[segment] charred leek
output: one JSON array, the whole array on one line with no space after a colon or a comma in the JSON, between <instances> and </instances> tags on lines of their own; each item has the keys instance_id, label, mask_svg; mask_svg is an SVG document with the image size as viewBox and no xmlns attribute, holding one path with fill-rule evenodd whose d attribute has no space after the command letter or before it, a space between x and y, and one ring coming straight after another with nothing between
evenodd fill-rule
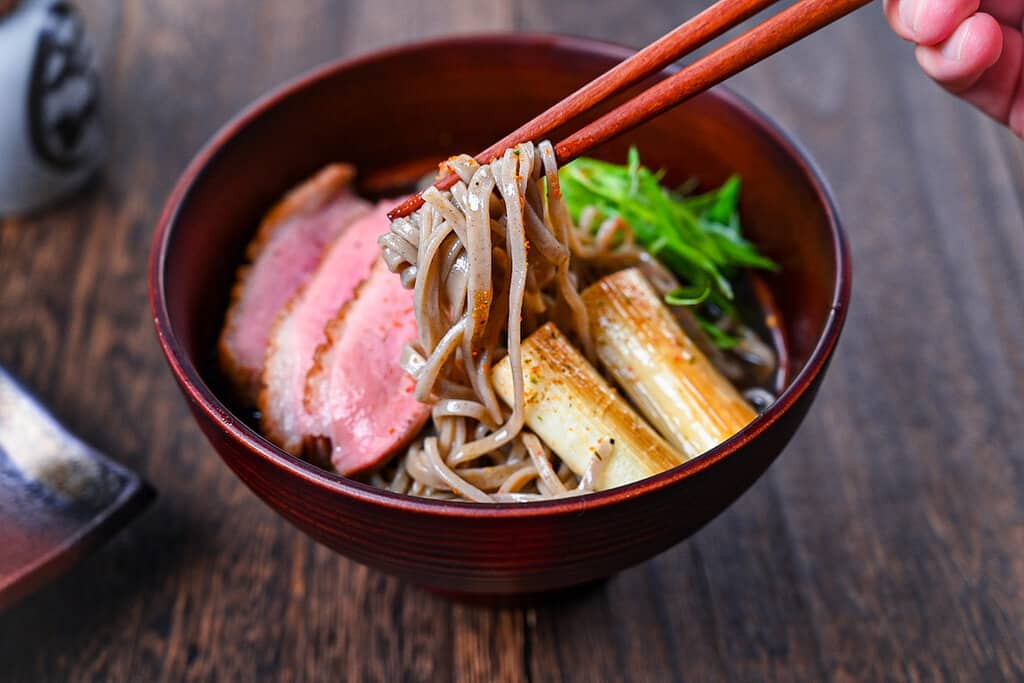
<instances>
[{"instance_id":1,"label":"charred leek","mask_svg":"<svg viewBox=\"0 0 1024 683\"><path fill-rule=\"evenodd\" d=\"M610 375L663 437L689 457L694 457L712 448L736 433L752 421L756 414L729 381L722 376L679 326L654 289L637 269L627 269L605 277L583 292L582 297L589 313L598 357Z\"/></svg>"},{"instance_id":2,"label":"charred leek","mask_svg":"<svg viewBox=\"0 0 1024 683\"><path fill-rule=\"evenodd\" d=\"M613 488L654 475L683 463L687 458L663 440L608 384L552 323L547 323L522 342L522 352L527 426L579 476L585 476L599 450L598 446L603 440L611 444L611 454L595 484L597 490ZM512 370L507 356L492 371L493 384L500 397L508 404L513 404Z\"/></svg>"}]
</instances>

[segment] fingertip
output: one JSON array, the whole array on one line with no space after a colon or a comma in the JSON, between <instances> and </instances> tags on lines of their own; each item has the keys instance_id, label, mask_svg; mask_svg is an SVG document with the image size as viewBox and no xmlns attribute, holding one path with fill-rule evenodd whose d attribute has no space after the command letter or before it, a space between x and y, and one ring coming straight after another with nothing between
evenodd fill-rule
<instances>
[{"instance_id":1,"label":"fingertip","mask_svg":"<svg viewBox=\"0 0 1024 683\"><path fill-rule=\"evenodd\" d=\"M977 13L965 22L970 24L960 49L959 60L972 65L979 71L984 71L991 67L998 61L1003 49L1003 30L999 22L993 17L986 13Z\"/></svg>"},{"instance_id":2,"label":"fingertip","mask_svg":"<svg viewBox=\"0 0 1024 683\"><path fill-rule=\"evenodd\" d=\"M921 45L934 46L950 39L957 29L970 17L978 11L980 4L980 0L913 0L916 6L912 18L912 30L915 42Z\"/></svg>"},{"instance_id":3,"label":"fingertip","mask_svg":"<svg viewBox=\"0 0 1024 683\"><path fill-rule=\"evenodd\" d=\"M937 82L954 92L970 87L991 67L997 62L1002 51L1003 34L999 23L988 14L979 13L972 16L958 26L947 39L934 46L919 46L916 51L917 60L924 71Z\"/></svg>"},{"instance_id":4,"label":"fingertip","mask_svg":"<svg viewBox=\"0 0 1024 683\"><path fill-rule=\"evenodd\" d=\"M902 39L913 42L915 40L913 32L909 26L905 24L900 13L907 11L905 5L915 0L884 0L883 7L885 16L892 30Z\"/></svg>"}]
</instances>

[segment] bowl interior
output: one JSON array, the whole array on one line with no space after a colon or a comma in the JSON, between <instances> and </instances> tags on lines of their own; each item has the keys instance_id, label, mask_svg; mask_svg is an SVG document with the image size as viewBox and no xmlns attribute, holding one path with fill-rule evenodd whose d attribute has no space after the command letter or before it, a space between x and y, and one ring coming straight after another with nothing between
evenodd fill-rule
<instances>
[{"instance_id":1,"label":"bowl interior","mask_svg":"<svg viewBox=\"0 0 1024 683\"><path fill-rule=\"evenodd\" d=\"M289 188L331 161L349 161L362 171L391 170L407 176L427 169L451 154L480 149L622 59L629 51L589 41L545 36L502 36L445 41L409 47L318 72L261 101L221 131L186 173L163 248L163 278L156 283L156 296L165 300L169 325L185 358L214 397L230 410L235 409L216 366L214 349L237 265L263 213ZM811 168L786 138L741 100L721 89L702 95L594 152L595 156L622 162L630 145L637 145L645 165L667 169L670 184L697 177L703 186L718 185L734 172L743 176L742 214L747 235L782 266L779 272L762 279L778 318L787 364L784 381L790 382L810 359L824 332L838 287L838 249L827 195Z\"/></svg>"}]
</instances>

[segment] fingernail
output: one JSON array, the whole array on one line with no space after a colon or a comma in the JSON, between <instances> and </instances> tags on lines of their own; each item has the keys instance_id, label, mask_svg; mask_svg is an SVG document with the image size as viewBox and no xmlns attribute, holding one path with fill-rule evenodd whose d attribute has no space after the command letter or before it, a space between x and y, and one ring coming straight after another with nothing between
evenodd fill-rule
<instances>
[{"instance_id":1,"label":"fingernail","mask_svg":"<svg viewBox=\"0 0 1024 683\"><path fill-rule=\"evenodd\" d=\"M950 60L959 61L962 57L964 47L970 34L972 21L969 18L945 43L941 50L941 54Z\"/></svg>"},{"instance_id":2,"label":"fingernail","mask_svg":"<svg viewBox=\"0 0 1024 683\"><path fill-rule=\"evenodd\" d=\"M910 31L912 35L916 36L918 16L920 14L921 0L901 0L899 8L899 13L900 19L906 29Z\"/></svg>"}]
</instances>

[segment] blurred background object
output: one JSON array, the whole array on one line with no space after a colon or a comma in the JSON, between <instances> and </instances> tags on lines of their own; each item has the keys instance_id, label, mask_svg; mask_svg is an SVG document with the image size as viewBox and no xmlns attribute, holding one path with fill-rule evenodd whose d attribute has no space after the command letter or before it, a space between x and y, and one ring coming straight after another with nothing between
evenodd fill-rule
<instances>
[{"instance_id":1,"label":"blurred background object","mask_svg":"<svg viewBox=\"0 0 1024 683\"><path fill-rule=\"evenodd\" d=\"M153 490L136 475L110 460L70 434L29 395L7 372L0 368L0 550L0 610L68 569L142 510L154 496Z\"/></svg>"},{"instance_id":2,"label":"blurred background object","mask_svg":"<svg viewBox=\"0 0 1024 683\"><path fill-rule=\"evenodd\" d=\"M58 0L2 0L0 4L0 115L0 215L11 215L35 210L68 194L82 186L99 168L103 152L103 136L99 112L99 81L93 50L77 11L68 3Z\"/></svg>"},{"instance_id":3,"label":"blurred background object","mask_svg":"<svg viewBox=\"0 0 1024 683\"><path fill-rule=\"evenodd\" d=\"M98 61L76 8L60 0L0 0L0 217L40 211L79 189L97 172L103 159L104 139L100 118ZM111 461L70 434L0 367L0 610L67 569L136 514L152 497L153 491L132 472ZM0 343L15 344L14 336L6 324L0 331ZM61 278L57 286L71 288L74 282Z\"/></svg>"}]
</instances>

